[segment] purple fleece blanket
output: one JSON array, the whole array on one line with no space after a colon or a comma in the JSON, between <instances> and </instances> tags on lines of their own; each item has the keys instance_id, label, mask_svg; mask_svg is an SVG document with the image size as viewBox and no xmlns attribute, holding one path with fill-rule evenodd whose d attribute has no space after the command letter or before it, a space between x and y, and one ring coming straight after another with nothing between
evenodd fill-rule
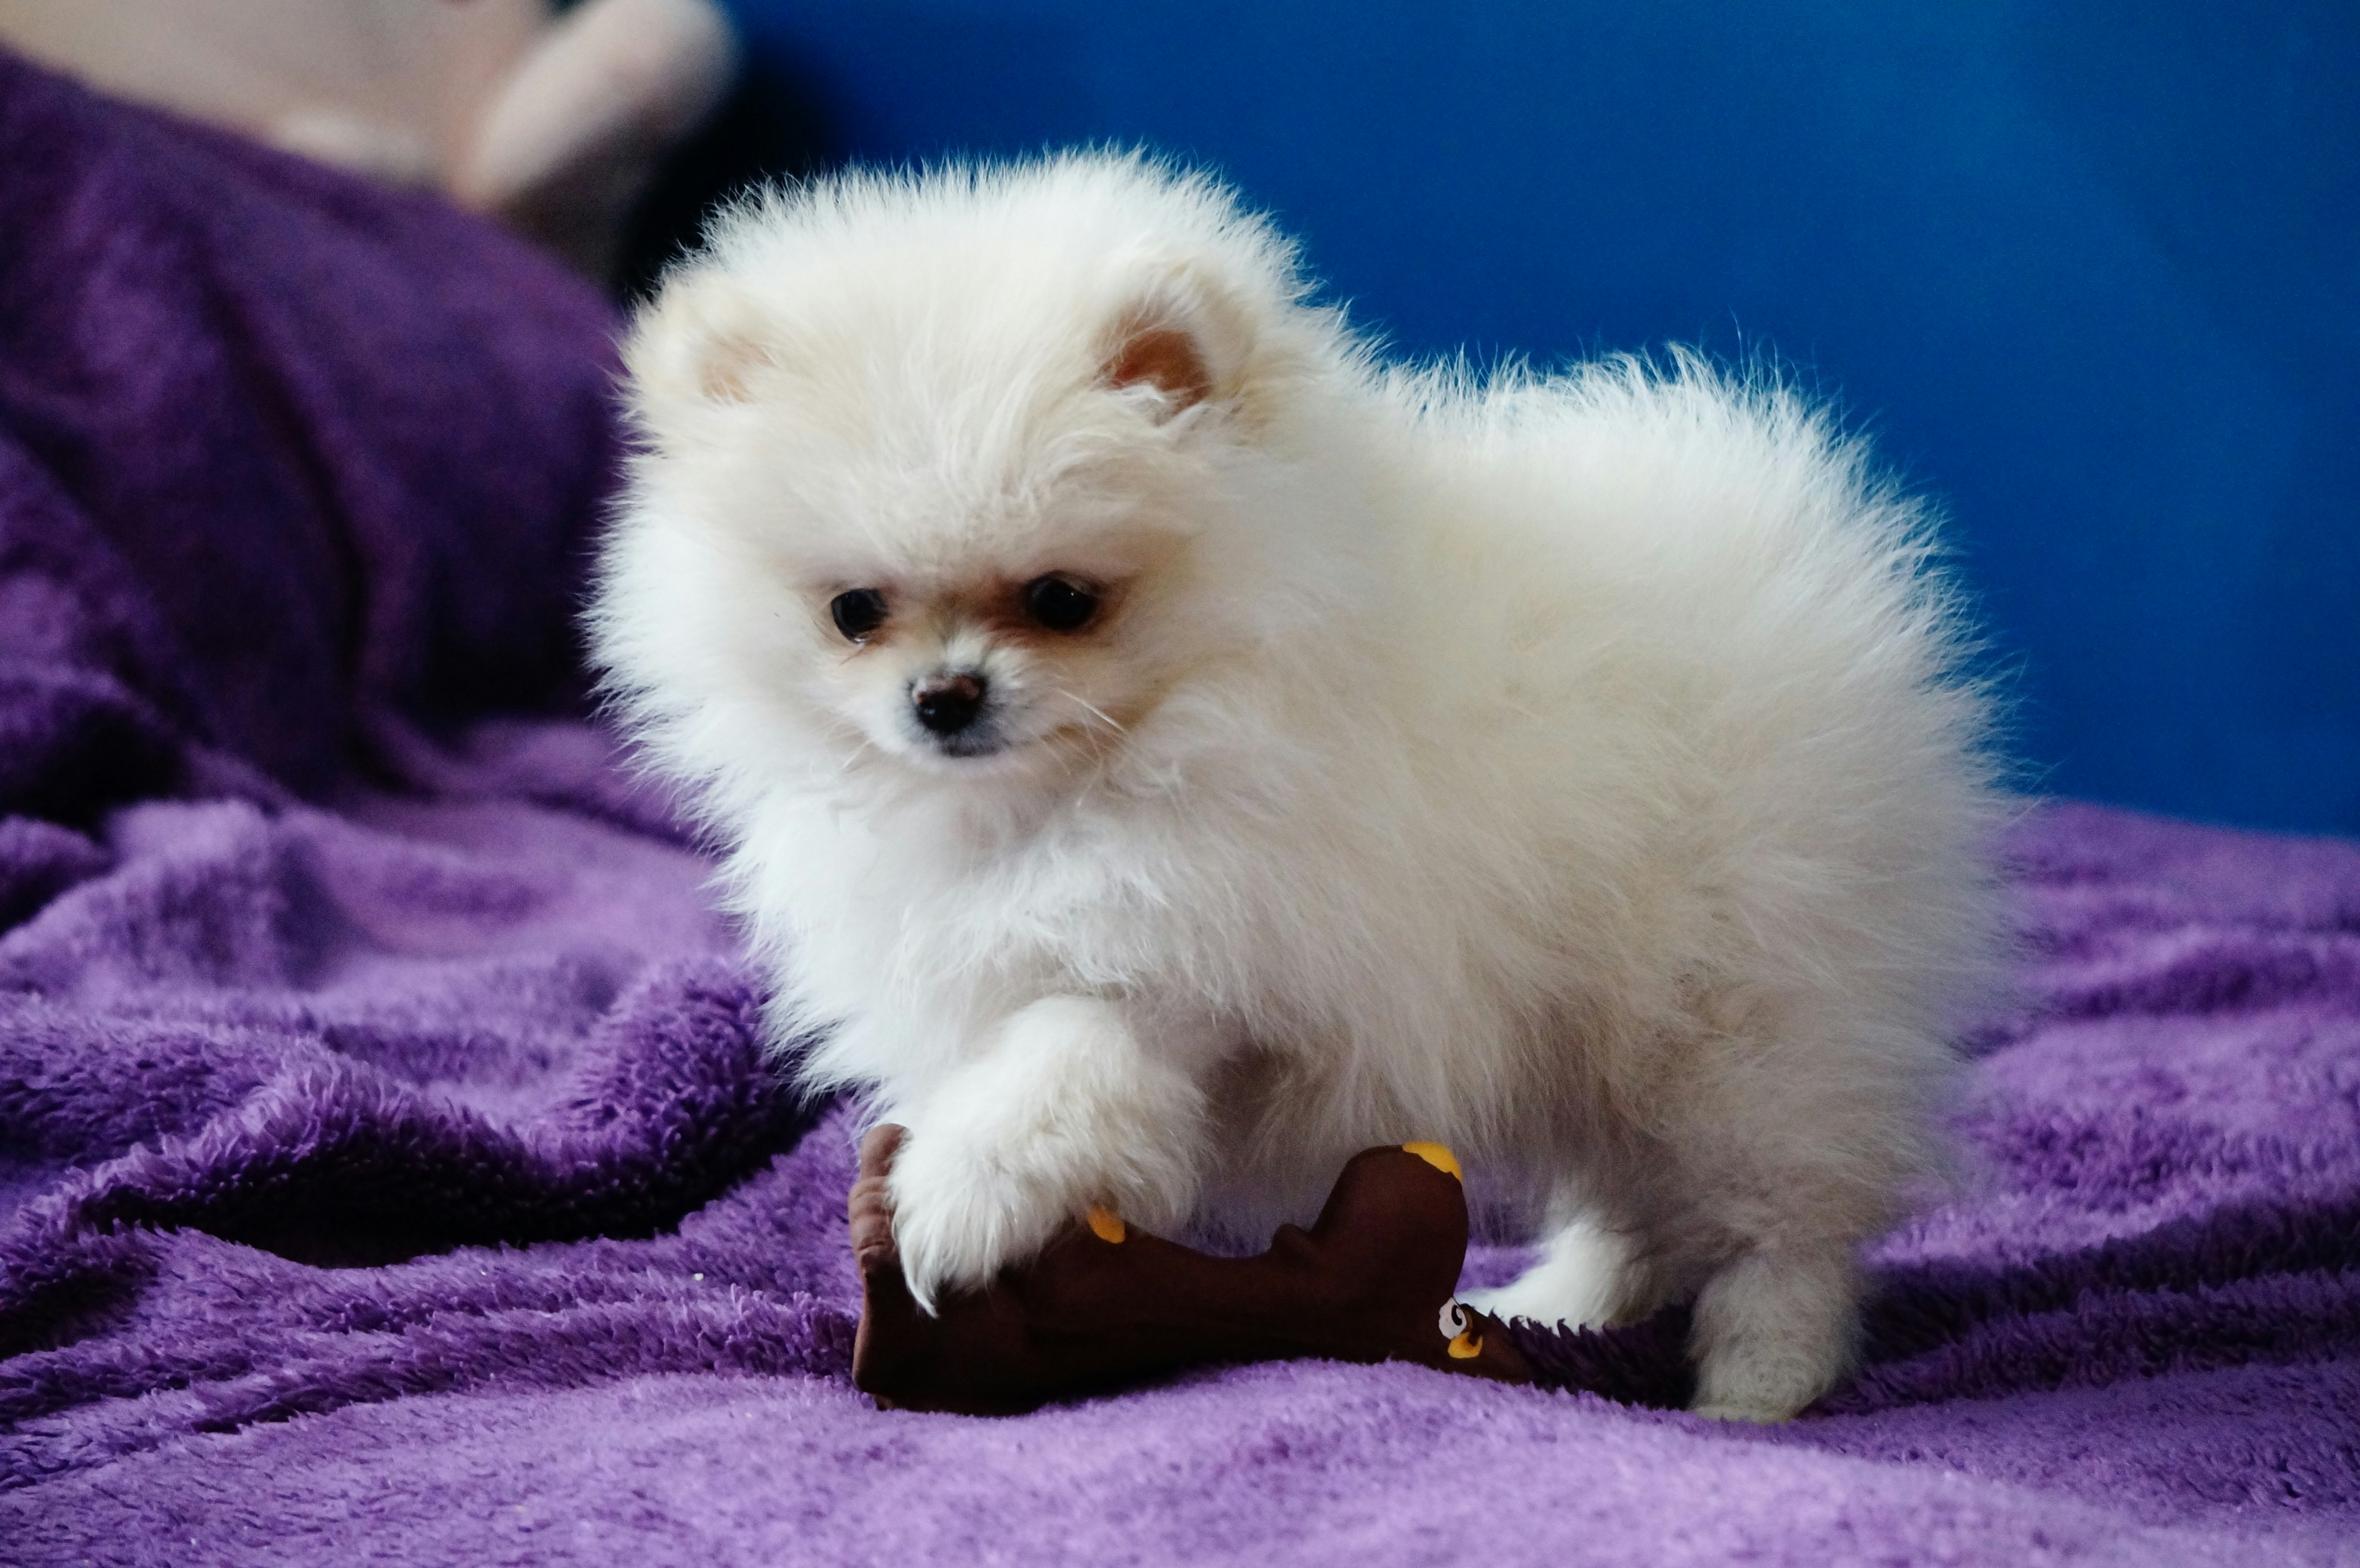
<instances>
[{"instance_id":1,"label":"purple fleece blanket","mask_svg":"<svg viewBox=\"0 0 2360 1568\"><path fill-rule=\"evenodd\" d=\"M1982 1029L1959 1120L1975 1160L1964 1185L1876 1248L1868 1365L1821 1410L1777 1431L1725 1428L1578 1391L1503 1388L1408 1367L1292 1363L1218 1370L1011 1421L874 1412L845 1380L855 1304L841 1212L852 1162L846 1113L785 1093L758 1053L752 983L701 895L704 863L569 709L567 614L609 452L607 311L520 249L453 214L115 107L0 57L0 1563L2360 1563L2360 846L2247 836L2070 806L2037 812L2013 836L2027 945L2022 1007ZM1598 1343L1540 1344L1561 1369L1644 1395L1673 1377L1662 1323Z\"/></svg>"}]
</instances>

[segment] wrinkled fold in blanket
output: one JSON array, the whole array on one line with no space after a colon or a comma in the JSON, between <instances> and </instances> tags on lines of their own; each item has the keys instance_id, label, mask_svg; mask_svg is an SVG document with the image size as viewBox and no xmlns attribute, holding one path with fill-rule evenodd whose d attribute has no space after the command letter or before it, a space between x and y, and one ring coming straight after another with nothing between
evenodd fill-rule
<instances>
[{"instance_id":1,"label":"wrinkled fold in blanket","mask_svg":"<svg viewBox=\"0 0 2360 1568\"><path fill-rule=\"evenodd\" d=\"M759 989L709 903L694 844L582 716L567 622L612 457L610 312L523 249L453 213L114 104L0 56L0 1558L14 1562L2353 1562L2360 1504L2360 846L2232 833L2068 805L2030 814L2007 843L2026 936L2019 1001L1976 1030L1957 1120L1970 1160L1959 1184L1875 1248L1863 1368L1817 1411L1780 1430L1724 1429L1656 1409L1679 1378L1677 1317L1588 1336L1527 1333L1528 1355L1587 1393L1506 1388L1409 1367L1291 1363L1207 1371L1006 1423L873 1411L846 1382L858 1294L844 1232L852 1113L797 1097L759 1040ZM1482 1246L1470 1279L1499 1279L1524 1255Z\"/></svg>"}]
</instances>

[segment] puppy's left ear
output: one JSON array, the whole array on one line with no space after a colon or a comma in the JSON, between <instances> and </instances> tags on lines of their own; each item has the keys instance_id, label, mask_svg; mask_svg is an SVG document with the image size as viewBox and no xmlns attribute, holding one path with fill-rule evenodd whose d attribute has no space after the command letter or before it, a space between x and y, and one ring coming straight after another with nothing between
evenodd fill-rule
<instances>
[{"instance_id":1,"label":"puppy's left ear","mask_svg":"<svg viewBox=\"0 0 2360 1568\"><path fill-rule=\"evenodd\" d=\"M671 432L717 407L750 401L758 383L776 370L782 353L761 304L731 278L716 271L690 268L670 279L653 301L640 310L624 343L624 360L631 376L632 402L639 416L661 436Z\"/></svg>"},{"instance_id":2,"label":"puppy's left ear","mask_svg":"<svg viewBox=\"0 0 2360 1568\"><path fill-rule=\"evenodd\" d=\"M1144 388L1160 395L1159 421L1168 420L1202 403L1229 400L1239 394L1253 342L1243 306L1188 268L1166 268L1118 312L1099 343L1099 380L1116 389Z\"/></svg>"}]
</instances>

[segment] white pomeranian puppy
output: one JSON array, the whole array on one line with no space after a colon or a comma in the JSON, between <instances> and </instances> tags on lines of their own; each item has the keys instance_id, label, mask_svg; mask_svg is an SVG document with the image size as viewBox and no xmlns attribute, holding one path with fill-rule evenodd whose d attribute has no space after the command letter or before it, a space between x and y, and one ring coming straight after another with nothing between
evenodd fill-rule
<instances>
[{"instance_id":1,"label":"white pomeranian puppy","mask_svg":"<svg viewBox=\"0 0 2360 1568\"><path fill-rule=\"evenodd\" d=\"M776 1038L819 1035L801 1071L816 1085L856 1085L910 1132L890 1179L901 1259L921 1301L986 1281L1096 1204L1155 1228L1307 1220L1347 1157L1379 1141L1441 1140L1527 1201L1546 1238L1534 1269L1474 1303L1498 1314L1597 1325L1692 1297L1700 1411L1775 1421L1806 1406L1844 1369L1855 1319L1856 1247L1939 1161L1928 1119L1955 1010L1990 969L1994 898L1981 853L2002 809L1953 593L1932 570L1921 510L1865 472L1862 451L1792 395L1677 356L1666 370L1622 359L1554 376L1388 367L1310 292L1293 247L1218 184L1135 157L1077 155L1022 167L843 176L746 203L669 278L627 346L639 441L590 620L610 691L655 764L688 787L726 855L726 887L777 974Z\"/></svg>"}]
</instances>

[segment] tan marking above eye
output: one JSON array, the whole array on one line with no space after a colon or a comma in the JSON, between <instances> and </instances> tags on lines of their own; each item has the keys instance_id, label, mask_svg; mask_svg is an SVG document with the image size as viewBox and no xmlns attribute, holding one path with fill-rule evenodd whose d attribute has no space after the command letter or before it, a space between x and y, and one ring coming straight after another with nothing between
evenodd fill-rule
<instances>
[{"instance_id":1,"label":"tan marking above eye","mask_svg":"<svg viewBox=\"0 0 2360 1568\"><path fill-rule=\"evenodd\" d=\"M1086 640L1106 626L1125 596L1125 585L1071 574L1077 583L1085 583L1098 600L1098 610L1087 625L1073 632L1055 632L1034 621L1025 611L1024 590L1048 572L1022 578L996 580L987 585L940 593L896 605L895 618L931 623L942 626L964 625L985 630L991 636L1015 643L1067 644Z\"/></svg>"}]
</instances>

